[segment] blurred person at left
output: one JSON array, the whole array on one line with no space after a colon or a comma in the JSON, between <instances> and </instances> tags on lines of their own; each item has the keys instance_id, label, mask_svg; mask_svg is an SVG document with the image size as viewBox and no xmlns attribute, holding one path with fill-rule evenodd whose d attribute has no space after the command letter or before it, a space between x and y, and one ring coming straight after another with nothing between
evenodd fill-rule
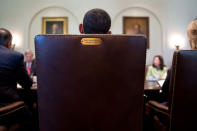
<instances>
[{"instance_id":1,"label":"blurred person at left","mask_svg":"<svg viewBox=\"0 0 197 131\"><path fill-rule=\"evenodd\" d=\"M13 103L13 102L22 101L22 99L19 95L17 91L17 83L21 85L27 92L31 90L30 89L32 85L32 81L27 73L26 69L24 65L24 57L21 53L11 50L12 36L12 34L7 29L1 28L0 29L0 108L3 107L7 106ZM25 130L31 130L33 126L32 125L32 116L31 112L28 107L26 103L25 109L20 116L16 116L15 120L18 121L23 122L23 127L25 127L24 131Z\"/></svg>"}]
</instances>

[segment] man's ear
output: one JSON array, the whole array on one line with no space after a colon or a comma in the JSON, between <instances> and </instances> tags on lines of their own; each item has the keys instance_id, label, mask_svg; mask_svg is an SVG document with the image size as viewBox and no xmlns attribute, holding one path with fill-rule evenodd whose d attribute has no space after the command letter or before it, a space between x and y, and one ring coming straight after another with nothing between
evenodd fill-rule
<instances>
[{"instance_id":1,"label":"man's ear","mask_svg":"<svg viewBox=\"0 0 197 131\"><path fill-rule=\"evenodd\" d=\"M81 34L84 34L83 25L84 24L80 24L79 26L79 30Z\"/></svg>"},{"instance_id":2,"label":"man's ear","mask_svg":"<svg viewBox=\"0 0 197 131\"><path fill-rule=\"evenodd\" d=\"M112 32L110 31L108 31L107 34L112 34Z\"/></svg>"},{"instance_id":3,"label":"man's ear","mask_svg":"<svg viewBox=\"0 0 197 131\"><path fill-rule=\"evenodd\" d=\"M12 47L11 41L5 46L9 49L13 48Z\"/></svg>"}]
</instances>

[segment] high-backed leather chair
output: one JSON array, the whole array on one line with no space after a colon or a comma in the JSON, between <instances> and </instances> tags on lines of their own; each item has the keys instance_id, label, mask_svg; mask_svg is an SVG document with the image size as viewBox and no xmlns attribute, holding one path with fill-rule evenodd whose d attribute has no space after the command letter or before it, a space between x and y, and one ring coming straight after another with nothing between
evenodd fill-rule
<instances>
[{"instance_id":1,"label":"high-backed leather chair","mask_svg":"<svg viewBox=\"0 0 197 131\"><path fill-rule=\"evenodd\" d=\"M193 131L197 130L196 122L197 120L197 96L196 98L197 90L197 50L190 50L184 51L185 50L177 52L177 59L175 65L175 71L173 76L174 80L172 84L173 84L173 92L172 103L170 113L170 131Z\"/></svg>"},{"instance_id":2,"label":"high-backed leather chair","mask_svg":"<svg viewBox=\"0 0 197 131\"><path fill-rule=\"evenodd\" d=\"M144 79L146 52L146 38L142 36L110 35L60 35L54 36L48 35L37 35L35 39L38 79L38 100L39 112L40 130L43 131L106 131L140 131L142 127Z\"/></svg>"},{"instance_id":3,"label":"high-backed leather chair","mask_svg":"<svg viewBox=\"0 0 197 131\"><path fill-rule=\"evenodd\" d=\"M160 112L160 116L162 114L167 116L168 118L169 116L170 131L182 131L197 130L197 127L195 126L197 118L197 112L196 114L197 106L197 100L196 96L197 88L196 90L197 85L196 80L197 82L197 50L184 50L182 51L178 51L174 53L172 68L171 75L171 79L169 91L169 102L168 107L162 105L155 101L150 101L149 104L155 111Z\"/></svg>"}]
</instances>

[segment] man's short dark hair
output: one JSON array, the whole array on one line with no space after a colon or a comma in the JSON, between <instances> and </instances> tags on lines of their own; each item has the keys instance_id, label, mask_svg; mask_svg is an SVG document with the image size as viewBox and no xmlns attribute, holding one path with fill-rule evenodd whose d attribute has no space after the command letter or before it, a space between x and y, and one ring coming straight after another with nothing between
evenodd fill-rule
<instances>
[{"instance_id":1,"label":"man's short dark hair","mask_svg":"<svg viewBox=\"0 0 197 131\"><path fill-rule=\"evenodd\" d=\"M7 46L12 39L12 33L11 35L10 31L8 31L8 30L4 28L0 28L0 45Z\"/></svg>"},{"instance_id":2,"label":"man's short dark hair","mask_svg":"<svg viewBox=\"0 0 197 131\"><path fill-rule=\"evenodd\" d=\"M108 13L105 11L101 9L93 9L89 11L85 14L83 21L83 25L84 33L87 34L104 34L108 33L109 30L111 26L111 19Z\"/></svg>"}]
</instances>

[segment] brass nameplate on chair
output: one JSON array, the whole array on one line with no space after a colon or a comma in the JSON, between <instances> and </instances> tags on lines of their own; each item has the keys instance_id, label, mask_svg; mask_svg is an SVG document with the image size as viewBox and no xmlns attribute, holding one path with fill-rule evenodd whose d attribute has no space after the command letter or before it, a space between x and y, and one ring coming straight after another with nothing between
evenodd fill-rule
<instances>
[{"instance_id":1,"label":"brass nameplate on chair","mask_svg":"<svg viewBox=\"0 0 197 131\"><path fill-rule=\"evenodd\" d=\"M81 44L84 45L101 45L102 43L102 42L101 38L82 38L81 40Z\"/></svg>"}]
</instances>

